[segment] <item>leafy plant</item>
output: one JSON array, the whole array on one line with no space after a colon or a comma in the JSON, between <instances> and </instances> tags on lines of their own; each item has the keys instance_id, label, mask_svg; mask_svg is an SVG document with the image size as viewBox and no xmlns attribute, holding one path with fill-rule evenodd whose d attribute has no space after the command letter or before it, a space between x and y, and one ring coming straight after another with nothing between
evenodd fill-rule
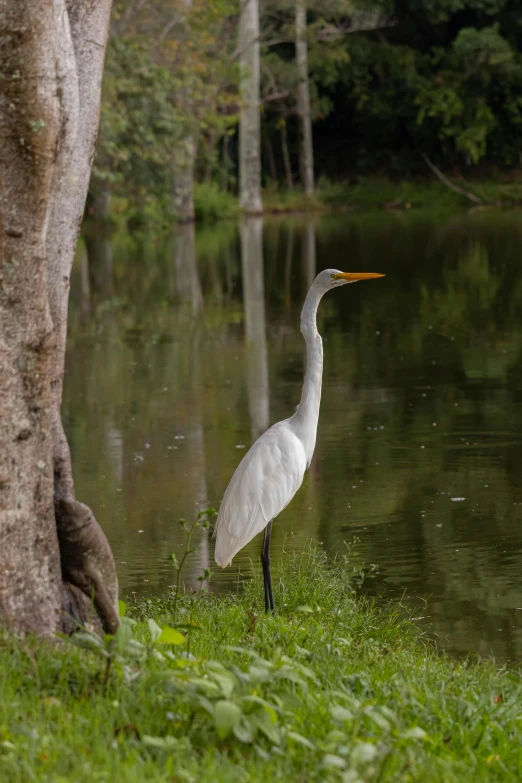
<instances>
[{"instance_id":1,"label":"leafy plant","mask_svg":"<svg viewBox=\"0 0 522 783\"><path fill-rule=\"evenodd\" d=\"M102 638L96 633L86 628L81 629L70 637L71 643L77 647L88 650L104 662L104 669L101 678L105 687L107 687L111 673L115 669L128 684L139 675L139 665L145 662L148 655L152 654L161 658L157 645L185 645L185 637L174 628L167 626L160 627L151 617L147 622L151 642L147 644L136 638L133 631L136 621L126 615L126 603L119 601L121 624L115 635L105 634Z\"/></svg>"},{"instance_id":2,"label":"leafy plant","mask_svg":"<svg viewBox=\"0 0 522 783\"><path fill-rule=\"evenodd\" d=\"M407 778L434 783L517 781L522 770L520 735L520 672L486 662L459 661L438 654L400 608L383 610L354 593L344 560L334 564L313 544L302 554L285 554L273 573L283 594L278 615L264 616L259 573L236 595L211 596L195 603L193 621L200 627L189 656L186 644L162 644L166 626L172 629L172 594L121 607L122 632L102 640L78 633L74 644L58 647L35 640L20 640L5 632L0 639L2 721L0 725L0 767L2 782L23 783L27 780L90 782L99 778L120 783L181 781L211 783L249 779L392 783ZM178 613L189 608L191 596L181 595ZM111 657L110 676L104 677L107 657Z\"/></svg>"},{"instance_id":3,"label":"leafy plant","mask_svg":"<svg viewBox=\"0 0 522 783\"><path fill-rule=\"evenodd\" d=\"M174 588L174 600L172 614L176 616L181 587L181 575L183 567L188 557L197 551L197 547L191 547L191 541L198 529L205 531L209 529L209 520L216 516L217 512L212 507L198 512L196 519L191 525L184 519L179 519L179 524L183 531L185 536L185 547L180 560L175 553L171 554L170 559L176 572L176 582ZM200 586L198 593L199 598L204 582L210 578L210 571L206 568L204 572L199 578Z\"/></svg>"}]
</instances>

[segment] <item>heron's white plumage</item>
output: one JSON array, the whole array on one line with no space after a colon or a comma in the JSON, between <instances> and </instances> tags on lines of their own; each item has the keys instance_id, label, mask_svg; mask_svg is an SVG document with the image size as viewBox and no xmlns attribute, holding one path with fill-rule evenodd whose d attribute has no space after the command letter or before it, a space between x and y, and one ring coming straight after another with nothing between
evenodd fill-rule
<instances>
[{"instance_id":1,"label":"heron's white plumage","mask_svg":"<svg viewBox=\"0 0 522 783\"><path fill-rule=\"evenodd\" d=\"M305 471L311 460L315 445L321 395L323 360L322 342L316 328L316 314L319 303L323 295L332 288L359 280L383 276L376 273L344 273L329 268L319 274L310 288L301 312L301 331L306 342L307 364L300 404L295 414L290 418L275 424L256 441L238 466L225 493L217 519L215 558L217 564L222 567L229 565L235 555L241 549L286 507L302 484Z\"/></svg>"},{"instance_id":2,"label":"heron's white plumage","mask_svg":"<svg viewBox=\"0 0 522 783\"><path fill-rule=\"evenodd\" d=\"M291 420L287 419L274 425L257 440L238 466L229 484L220 507L216 525L216 539L215 560L220 567L228 566L235 554L241 549L286 507L302 484L307 462L303 444L293 431Z\"/></svg>"}]
</instances>

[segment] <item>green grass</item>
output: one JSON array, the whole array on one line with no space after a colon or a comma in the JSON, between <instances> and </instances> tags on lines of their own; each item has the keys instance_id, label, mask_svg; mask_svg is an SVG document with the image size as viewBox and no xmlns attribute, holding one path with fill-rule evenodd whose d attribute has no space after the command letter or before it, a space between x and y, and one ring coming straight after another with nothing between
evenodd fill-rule
<instances>
[{"instance_id":1,"label":"green grass","mask_svg":"<svg viewBox=\"0 0 522 783\"><path fill-rule=\"evenodd\" d=\"M263 192L263 204L266 211L276 213L338 210L345 208L368 209L408 209L421 207L428 208L438 207L463 208L475 206L472 201L456 193L435 178L428 178L416 181L393 181L387 178L371 177L359 177L355 184L334 181L321 177L317 184L316 194L312 197L307 197L300 189L279 191L270 189ZM463 182L453 180L457 185L474 194L483 201L484 205L522 204L522 185L515 182L478 181Z\"/></svg>"},{"instance_id":2,"label":"green grass","mask_svg":"<svg viewBox=\"0 0 522 783\"><path fill-rule=\"evenodd\" d=\"M263 191L262 198L264 211L273 214L298 213L329 211L330 206L322 200L319 190L314 196L307 196L300 188L290 189L275 190L271 188ZM343 191L346 196L346 191L343 186Z\"/></svg>"},{"instance_id":3,"label":"green grass","mask_svg":"<svg viewBox=\"0 0 522 783\"><path fill-rule=\"evenodd\" d=\"M219 219L235 217L239 214L239 209L236 197L232 193L222 190L215 182L207 182L205 183L195 183L194 188L194 208L196 220L202 222L212 222Z\"/></svg>"},{"instance_id":4,"label":"green grass","mask_svg":"<svg viewBox=\"0 0 522 783\"><path fill-rule=\"evenodd\" d=\"M383 611L355 595L345 567L330 566L321 552L312 548L304 554L285 556L274 580L277 614L267 617L262 610L262 583L256 577L235 595L182 598L174 618L172 596L133 605L116 638L100 641L85 632L76 639L77 646L65 640L58 649L49 643L3 637L0 646L0 779L2 783L40 781L47 783L154 783L158 781L237 782L250 781L338 781L342 783L386 782L519 781L522 777L522 681L519 675L486 662L455 661L437 653L416 627L396 610ZM161 631L162 626L178 626L177 632Z\"/></svg>"},{"instance_id":5,"label":"green grass","mask_svg":"<svg viewBox=\"0 0 522 783\"><path fill-rule=\"evenodd\" d=\"M359 177L355 183L333 181L323 176L318 180L315 194L309 197L299 188L291 189L277 188L273 184L263 190L262 199L265 214L320 213L353 209L365 210L384 209L408 210L412 208L434 208L463 209L475 206L471 201L451 190L434 177L428 177L414 181L395 181L382 177ZM112 224L119 229L132 229L135 233L145 229L160 233L170 230L175 219L171 210L170 197L147 194L139 208L126 198L119 196L112 197L111 216ZM194 184L194 204L196 221L201 224L210 224L220 220L238 217L241 213L236 194L223 190L213 181ZM522 184L516 181L474 180L462 182L453 178L454 182L482 199L484 205L522 205Z\"/></svg>"}]
</instances>

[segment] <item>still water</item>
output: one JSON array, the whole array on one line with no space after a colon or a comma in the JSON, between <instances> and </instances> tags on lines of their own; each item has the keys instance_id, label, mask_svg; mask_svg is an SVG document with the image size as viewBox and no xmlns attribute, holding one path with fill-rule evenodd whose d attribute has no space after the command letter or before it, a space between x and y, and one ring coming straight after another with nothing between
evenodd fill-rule
<instances>
[{"instance_id":1,"label":"still water","mask_svg":"<svg viewBox=\"0 0 522 783\"><path fill-rule=\"evenodd\" d=\"M192 519L199 508L218 504L233 470L251 443L269 424L291 415L299 399L305 355L298 321L303 298L316 273L325 267L387 273L383 279L331 291L322 301L318 321L325 352L322 407L315 456L300 492L275 522L271 555L275 561L283 546L300 548L310 536L332 552L357 538L355 562L375 566L364 588L384 600L403 599L413 616L421 617L441 646L455 653L492 654L515 662L522 658L522 213L489 210L457 215L422 213L349 214L333 217L253 220L240 226L231 221L195 231L189 227L166 239L127 236L95 237L78 254L72 288L64 414L73 454L78 498L90 502L112 545L118 567L122 595L159 593L174 581L168 557L182 545L178 518ZM256 539L225 572L215 568L210 587L220 592L236 586L238 569L247 574L258 561L261 540ZM186 573L186 582L194 585L204 566L213 567L213 542L204 537Z\"/></svg>"}]
</instances>

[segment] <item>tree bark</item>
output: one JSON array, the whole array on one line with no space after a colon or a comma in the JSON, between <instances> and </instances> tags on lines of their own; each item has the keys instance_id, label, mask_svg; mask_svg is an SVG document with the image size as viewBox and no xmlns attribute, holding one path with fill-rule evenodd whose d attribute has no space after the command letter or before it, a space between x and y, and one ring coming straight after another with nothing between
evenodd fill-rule
<instances>
[{"instance_id":1,"label":"tree bark","mask_svg":"<svg viewBox=\"0 0 522 783\"><path fill-rule=\"evenodd\" d=\"M260 126L260 56L259 33L259 11L258 0L241 0L239 35L240 63L240 96L241 100L239 133L240 139L239 161L240 177L240 207L248 214L262 214L261 183L261 149Z\"/></svg>"},{"instance_id":2,"label":"tree bark","mask_svg":"<svg viewBox=\"0 0 522 783\"><path fill-rule=\"evenodd\" d=\"M0 534L3 542L0 557L0 617L16 631L46 634L74 628L77 623L93 621L90 609L92 600L107 631L118 627L116 570L108 542L89 508L75 499L70 455L60 416L64 368L69 280L86 197L99 118L101 83L111 0L0 0L0 49L4 98L0 102L0 339L1 419L0 436Z\"/></svg>"},{"instance_id":3,"label":"tree bark","mask_svg":"<svg viewBox=\"0 0 522 783\"><path fill-rule=\"evenodd\" d=\"M196 144L193 137L190 135L185 138L182 148L177 151L177 157L181 158L176 163L174 172L173 193L173 204L174 210L181 222L186 223L195 221L194 196L194 168L196 156ZM181 0L187 11L191 9L193 4L193 0ZM190 104L190 92L186 97ZM190 113L190 107L187 107L187 113Z\"/></svg>"},{"instance_id":4,"label":"tree bark","mask_svg":"<svg viewBox=\"0 0 522 783\"><path fill-rule=\"evenodd\" d=\"M280 128L281 130L281 134L282 152L286 178L287 184L288 189L292 190L293 186L293 179L288 146L287 137L286 124L286 120L282 120Z\"/></svg>"},{"instance_id":5,"label":"tree bark","mask_svg":"<svg viewBox=\"0 0 522 783\"><path fill-rule=\"evenodd\" d=\"M296 45L296 59L298 75L297 98L297 108L300 121L301 131L300 158L301 177L304 188L307 195L313 195L315 187L314 182L314 169L313 146L308 70L308 61L306 7L306 0L296 0L295 19Z\"/></svg>"},{"instance_id":6,"label":"tree bark","mask_svg":"<svg viewBox=\"0 0 522 783\"><path fill-rule=\"evenodd\" d=\"M227 133L223 136L222 151L221 181L221 187L224 192L228 192L230 159L228 150L229 144L229 138Z\"/></svg>"},{"instance_id":7,"label":"tree bark","mask_svg":"<svg viewBox=\"0 0 522 783\"><path fill-rule=\"evenodd\" d=\"M87 249L89 281L93 294L100 294L109 299L113 294L113 264L112 237L113 228L110 217L111 194L107 182L100 183L94 190L91 181L86 203L86 218L83 228L83 237Z\"/></svg>"},{"instance_id":8,"label":"tree bark","mask_svg":"<svg viewBox=\"0 0 522 783\"><path fill-rule=\"evenodd\" d=\"M294 227L292 223L289 223L288 227L287 244L285 259L284 288L284 297L285 307L289 316L291 312L292 303L291 292L291 271L293 258L294 242Z\"/></svg>"},{"instance_id":9,"label":"tree bark","mask_svg":"<svg viewBox=\"0 0 522 783\"><path fill-rule=\"evenodd\" d=\"M273 187L277 187L278 182L278 178L276 162L273 148L271 140L268 134L265 138L265 143L267 155L268 165L270 172Z\"/></svg>"},{"instance_id":10,"label":"tree bark","mask_svg":"<svg viewBox=\"0 0 522 783\"><path fill-rule=\"evenodd\" d=\"M196 154L196 146L192 137L187 137L184 141L183 150L178 150L177 156L183 158L175 167L174 173L173 190L173 208L181 223L189 223L195 221L194 194L194 166Z\"/></svg>"}]
</instances>

